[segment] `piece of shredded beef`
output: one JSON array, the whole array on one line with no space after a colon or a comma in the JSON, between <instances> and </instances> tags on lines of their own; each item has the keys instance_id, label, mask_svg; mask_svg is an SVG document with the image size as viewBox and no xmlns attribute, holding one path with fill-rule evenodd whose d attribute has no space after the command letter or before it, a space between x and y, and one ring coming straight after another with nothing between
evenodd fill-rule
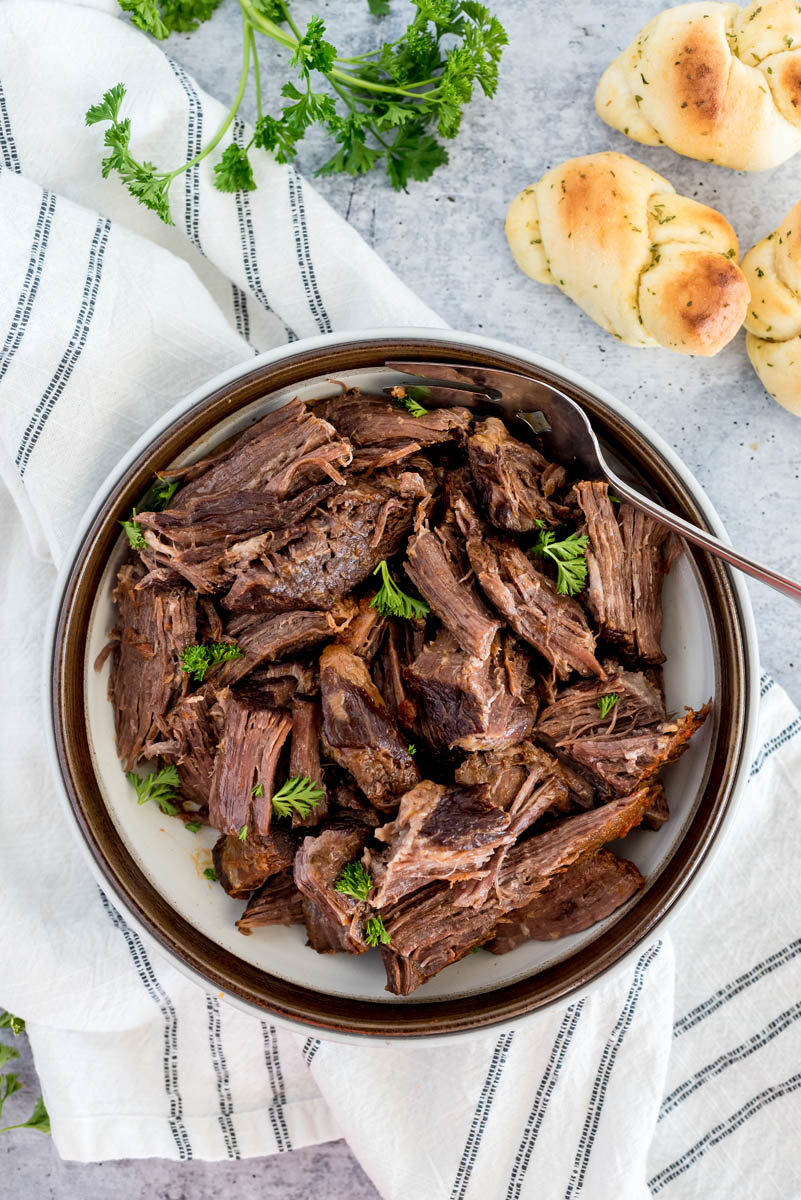
<instances>
[{"instance_id":1,"label":"piece of shredded beef","mask_svg":"<svg viewBox=\"0 0 801 1200\"><path fill-rule=\"evenodd\" d=\"M375 839L388 845L381 853L368 853L368 863L374 885L368 900L374 907L381 908L437 879L453 881L480 878L485 874L484 867L497 848L513 841L509 815L489 799L489 787L485 784L470 786L447 786L424 780L402 797L396 819L375 830Z\"/></svg>"},{"instance_id":2,"label":"piece of shredded beef","mask_svg":"<svg viewBox=\"0 0 801 1200\"><path fill-rule=\"evenodd\" d=\"M347 864L359 860L363 851L368 831L365 826L355 823L328 827L318 834L306 837L301 843L294 861L294 881L304 898L303 909L310 945L321 954L343 950L357 955L368 948L363 936L368 910L366 904L336 890L334 885Z\"/></svg>"},{"instance_id":3,"label":"piece of shredded beef","mask_svg":"<svg viewBox=\"0 0 801 1200\"><path fill-rule=\"evenodd\" d=\"M413 442L420 448L427 448L463 436L471 423L471 414L465 408L449 408L433 409L418 417L389 399L363 394L357 389L350 389L342 395L318 403L315 407L316 412L335 427L341 436L349 441L356 448L357 458L361 447L390 452L403 449Z\"/></svg>"},{"instance_id":4,"label":"piece of shredded beef","mask_svg":"<svg viewBox=\"0 0 801 1200\"><path fill-rule=\"evenodd\" d=\"M291 728L291 721L285 710L260 706L248 697L229 692L220 699L225 721L216 758L209 803L209 819L212 826L227 834L240 834L243 826L247 826L249 833L264 837L269 833L276 771L280 754Z\"/></svg>"},{"instance_id":5,"label":"piece of shredded beef","mask_svg":"<svg viewBox=\"0 0 801 1200\"><path fill-rule=\"evenodd\" d=\"M668 533L667 528L627 504L616 504L609 499L607 483L581 482L576 485L575 493L585 517L589 543L586 554L588 571L587 606L597 622L600 636L617 647L621 654L648 664L658 664L664 661L661 645L662 614L661 591L664 569L664 548Z\"/></svg>"},{"instance_id":6,"label":"piece of shredded beef","mask_svg":"<svg viewBox=\"0 0 801 1200\"><path fill-rule=\"evenodd\" d=\"M536 697L532 687L520 689L521 675L518 666L518 659L528 660L521 646L506 634L496 636L490 655L484 660L465 654L447 629L441 628L433 642L426 645L405 672L405 678L416 700L417 717L424 736L434 749L460 748L468 751L509 746L523 740L532 731L536 715Z\"/></svg>"},{"instance_id":7,"label":"piece of shredded beef","mask_svg":"<svg viewBox=\"0 0 801 1200\"><path fill-rule=\"evenodd\" d=\"M518 843L506 854L493 892L480 908L458 906L458 885L436 882L381 911L391 944L382 948L390 991L402 986L406 995L442 969L490 939L502 916L526 905L543 892L553 877L639 824L652 799L648 787L629 796L616 799L588 813L565 819L548 831ZM395 962L397 956L406 960L402 965Z\"/></svg>"},{"instance_id":8,"label":"piece of shredded beef","mask_svg":"<svg viewBox=\"0 0 801 1200\"><path fill-rule=\"evenodd\" d=\"M263 926L301 924L303 920L303 897L295 885L291 869L274 875L257 891L252 895L241 917L235 924L242 934L249 935L252 929Z\"/></svg>"},{"instance_id":9,"label":"piece of shredded beef","mask_svg":"<svg viewBox=\"0 0 801 1200\"><path fill-rule=\"evenodd\" d=\"M289 771L290 778L306 778L316 785L325 789L320 757L320 738L321 716L320 706L318 701L297 696L293 699L291 708L292 724ZM327 815L329 806L327 795L323 795L305 816L298 812L292 814L292 828L317 826Z\"/></svg>"},{"instance_id":10,"label":"piece of shredded beef","mask_svg":"<svg viewBox=\"0 0 801 1200\"><path fill-rule=\"evenodd\" d=\"M588 858L573 864L552 879L547 888L527 905L502 917L495 929L494 937L485 946L493 954L507 954L528 940L549 941L577 933L608 917L640 890L645 880L635 865L607 850L601 850Z\"/></svg>"},{"instance_id":11,"label":"piece of shredded beef","mask_svg":"<svg viewBox=\"0 0 801 1200\"><path fill-rule=\"evenodd\" d=\"M537 729L538 738L586 778L604 795L625 795L649 780L665 765L682 754L691 736L704 722L710 709L709 702L697 712L690 710L678 720L666 717L661 696L643 674L618 670L602 682L585 682L563 689L557 696L556 701L542 712ZM619 697L604 718L598 705L603 696Z\"/></svg>"},{"instance_id":12,"label":"piece of shredded beef","mask_svg":"<svg viewBox=\"0 0 801 1200\"><path fill-rule=\"evenodd\" d=\"M534 530L541 521L554 527L571 515L571 509L554 499L555 492L565 486L567 478L564 468L548 462L537 449L511 436L501 420L491 417L477 424L467 443L470 466L477 491L492 524L508 532L524 532Z\"/></svg>"},{"instance_id":13,"label":"piece of shredded beef","mask_svg":"<svg viewBox=\"0 0 801 1200\"><path fill-rule=\"evenodd\" d=\"M158 722L188 690L189 680L180 663L180 653L196 639L197 596L188 589L138 589L137 585L145 574L141 565L126 564L120 569L112 598L117 608L117 617L109 693L114 706L118 756L124 761L126 771L130 771L142 753L146 744L158 735Z\"/></svg>"},{"instance_id":14,"label":"piece of shredded beef","mask_svg":"<svg viewBox=\"0 0 801 1200\"><path fill-rule=\"evenodd\" d=\"M447 529L434 532L425 524L407 543L406 572L414 585L459 644L465 653L483 659L488 656L501 623L490 612L476 587L464 551L457 556L453 542Z\"/></svg>"},{"instance_id":15,"label":"piece of shredded beef","mask_svg":"<svg viewBox=\"0 0 801 1200\"><path fill-rule=\"evenodd\" d=\"M398 479L384 472L368 480L354 481L331 497L296 528L294 540L280 550L254 554L249 564L239 570L232 587L221 602L231 612L275 612L290 609L329 609L372 573L379 562L395 555L412 526L418 497L403 479ZM413 477L427 494L421 476L415 471Z\"/></svg>"},{"instance_id":16,"label":"piece of shredded beef","mask_svg":"<svg viewBox=\"0 0 801 1200\"><path fill-rule=\"evenodd\" d=\"M212 858L218 879L226 892L236 898L245 898L272 876L292 866L296 848L295 841L287 831L278 828L265 837L249 834L244 840L235 835L221 835L213 847Z\"/></svg>"},{"instance_id":17,"label":"piece of shredded beef","mask_svg":"<svg viewBox=\"0 0 801 1200\"><path fill-rule=\"evenodd\" d=\"M232 686L266 662L272 662L299 653L320 642L330 639L347 626L357 613L353 601L341 600L328 612L302 610L264 615L248 614L229 622L227 632L236 638L236 645L242 653L240 657L221 662L211 669L207 678L218 686Z\"/></svg>"},{"instance_id":18,"label":"piece of shredded beef","mask_svg":"<svg viewBox=\"0 0 801 1200\"><path fill-rule=\"evenodd\" d=\"M323 745L327 755L351 774L367 798L378 808L384 810L395 808L400 796L418 783L421 776L408 749L408 739L401 735L371 677L363 660L342 646L334 644L326 647L320 658L320 675L323 722L322 731Z\"/></svg>"},{"instance_id":19,"label":"piece of shredded beef","mask_svg":"<svg viewBox=\"0 0 801 1200\"><path fill-rule=\"evenodd\" d=\"M214 690L208 687L202 691L186 696L164 717L156 720L160 734L143 748L143 757L163 759L177 765L182 799L190 801L202 812L207 812L219 732L213 717Z\"/></svg>"},{"instance_id":20,"label":"piece of shredded beef","mask_svg":"<svg viewBox=\"0 0 801 1200\"><path fill-rule=\"evenodd\" d=\"M345 627L338 631L336 640L353 653L364 659L368 664L372 662L383 640L389 619L372 604L374 593L360 597L357 613L350 619Z\"/></svg>"}]
</instances>

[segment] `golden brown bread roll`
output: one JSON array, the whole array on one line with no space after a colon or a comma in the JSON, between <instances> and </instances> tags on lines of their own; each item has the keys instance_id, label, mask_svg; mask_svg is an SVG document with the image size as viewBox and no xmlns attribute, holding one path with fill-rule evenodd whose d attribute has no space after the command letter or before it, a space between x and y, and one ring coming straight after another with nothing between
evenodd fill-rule
<instances>
[{"instance_id":1,"label":"golden brown bread roll","mask_svg":"<svg viewBox=\"0 0 801 1200\"><path fill-rule=\"evenodd\" d=\"M754 369L767 390L781 405L801 417L801 201L790 210L779 228L759 242L744 256L741 266L751 289L751 300L746 318L746 347Z\"/></svg>"},{"instance_id":2,"label":"golden brown bread roll","mask_svg":"<svg viewBox=\"0 0 801 1200\"><path fill-rule=\"evenodd\" d=\"M689 3L665 10L649 22L630 45L609 66L599 82L595 95L596 111L604 121L636 141L650 145L665 144L682 155L742 170L760 170L776 166L801 149L801 10L796 0L756 0L741 10L735 3Z\"/></svg>"},{"instance_id":3,"label":"golden brown bread roll","mask_svg":"<svg viewBox=\"0 0 801 1200\"><path fill-rule=\"evenodd\" d=\"M743 323L748 302L748 287L737 264L738 244L733 229L720 213L676 192L668 181L649 168L622 154L606 152L570 160L546 173L539 182L523 190L509 206L505 231L516 262L528 275L542 283L555 283L602 327L629 346L664 346L685 354L713 355L729 342Z\"/></svg>"}]
</instances>

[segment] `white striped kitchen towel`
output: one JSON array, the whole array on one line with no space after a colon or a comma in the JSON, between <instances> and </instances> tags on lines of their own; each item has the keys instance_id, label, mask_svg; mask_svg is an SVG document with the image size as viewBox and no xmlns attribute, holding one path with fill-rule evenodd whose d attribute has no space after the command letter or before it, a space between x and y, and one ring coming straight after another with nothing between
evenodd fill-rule
<instances>
[{"instance_id":1,"label":"white striped kitchen towel","mask_svg":"<svg viewBox=\"0 0 801 1200\"><path fill-rule=\"evenodd\" d=\"M801 1195L795 1148L801 1078L801 939L796 898L801 721L779 688L765 679L760 751L735 830L705 885L665 938L595 993L522 1029L497 1031L459 1046L350 1049L289 1033L230 1008L185 979L99 893L60 813L42 751L38 684L43 624L57 565L88 500L111 466L151 422L202 380L259 349L318 332L393 323L433 325L437 318L393 276L293 170L258 159L258 193L224 197L213 189L206 163L173 186L177 229L169 230L98 174L99 138L83 128L83 112L111 82L127 81L143 152L162 162L193 151L223 110L157 47L112 14L116 6L8 0L0 4L0 385L0 542L5 550L0 649L3 720L0 821L4 892L0 940L0 1003L26 1017L58 1150L66 1158L89 1160L143 1156L220 1159L270 1154L344 1135L387 1200L611 1198Z\"/></svg>"}]
</instances>

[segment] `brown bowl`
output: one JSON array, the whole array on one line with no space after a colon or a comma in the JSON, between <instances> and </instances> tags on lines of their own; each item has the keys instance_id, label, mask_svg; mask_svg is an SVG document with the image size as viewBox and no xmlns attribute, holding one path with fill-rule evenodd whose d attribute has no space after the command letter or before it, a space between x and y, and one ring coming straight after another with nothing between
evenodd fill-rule
<instances>
[{"instance_id":1,"label":"brown bowl","mask_svg":"<svg viewBox=\"0 0 801 1200\"><path fill-rule=\"evenodd\" d=\"M289 396L309 379L337 379L347 372L379 370L388 359L442 360L510 369L556 384L584 406L609 451L632 470L670 509L720 535L723 528L699 485L671 451L638 418L597 387L539 356L471 335L400 332L325 337L271 352L217 379L183 403L143 438L98 494L61 576L48 639L47 685L54 764L67 806L97 877L136 926L154 938L180 968L208 987L253 1011L317 1030L325 1036L390 1038L451 1035L514 1021L591 988L606 972L647 943L707 865L747 775L755 727L757 686L756 642L747 592L720 561L689 549L683 569L695 590L682 615L678 657L690 676L700 655L709 666L705 680L716 701L705 744L683 783L680 816L642 895L574 946L552 949L542 962L521 961L512 973L498 974L497 960L441 993L400 999L366 993L360 976L353 975L355 997L341 984L331 993L319 977L317 956L306 948L291 971L245 960L233 938L209 935L210 927L151 876L147 855L135 847L127 817L112 805L99 761L110 754L108 716L94 716L89 658L104 630L96 628L99 597L108 597L109 562L120 555L119 522L145 493L154 474L218 438L221 422L247 424L276 392ZM687 704L708 698L687 695ZM202 896L194 911L204 912ZM657 839L663 834L631 835Z\"/></svg>"}]
</instances>

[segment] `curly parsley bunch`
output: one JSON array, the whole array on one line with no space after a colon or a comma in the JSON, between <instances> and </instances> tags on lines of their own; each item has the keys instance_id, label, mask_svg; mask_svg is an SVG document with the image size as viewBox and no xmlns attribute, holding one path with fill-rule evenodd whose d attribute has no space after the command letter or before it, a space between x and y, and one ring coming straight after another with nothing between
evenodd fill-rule
<instances>
[{"instance_id":1,"label":"curly parsley bunch","mask_svg":"<svg viewBox=\"0 0 801 1200\"><path fill-rule=\"evenodd\" d=\"M120 115L126 90L122 83L112 88L86 113L86 125L108 122L103 142L109 152L102 162L103 176L116 172L137 200L172 225L168 194L172 180L213 152L231 125L243 99L250 73L254 72L258 115L253 136L248 146L228 145L214 169L216 187L225 192L256 189L249 153L255 148L272 152L280 163L291 162L309 127L322 125L336 146L334 153L315 173L361 175L381 164L396 190L404 189L411 180L424 181L449 158L442 140L457 136L464 108L478 87L489 98L496 93L501 53L508 39L502 25L486 6L473 0L411 0L414 16L400 37L366 54L346 58L326 37L324 20L314 15L303 32L295 23L287 0L239 0L243 26L243 53L238 91L222 125L198 155L169 172L137 159L131 148L131 117ZM161 40L174 31L191 31L212 15L220 0L118 0L137 26ZM276 113L263 113L257 37L265 36L289 50L297 79L285 82L281 92L287 102ZM368 0L369 12L378 17L389 13L389 0Z\"/></svg>"}]
</instances>

